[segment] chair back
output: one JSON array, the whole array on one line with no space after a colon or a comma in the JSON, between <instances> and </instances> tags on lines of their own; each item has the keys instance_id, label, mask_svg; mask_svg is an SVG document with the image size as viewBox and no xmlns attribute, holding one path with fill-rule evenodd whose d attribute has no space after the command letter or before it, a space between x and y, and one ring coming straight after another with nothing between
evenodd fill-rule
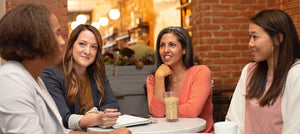
<instances>
[{"instance_id":1,"label":"chair back","mask_svg":"<svg viewBox=\"0 0 300 134\"><path fill-rule=\"evenodd\" d=\"M213 107L213 114L214 120L215 122L224 121L231 101L231 96L214 96L212 97Z\"/></svg>"}]
</instances>

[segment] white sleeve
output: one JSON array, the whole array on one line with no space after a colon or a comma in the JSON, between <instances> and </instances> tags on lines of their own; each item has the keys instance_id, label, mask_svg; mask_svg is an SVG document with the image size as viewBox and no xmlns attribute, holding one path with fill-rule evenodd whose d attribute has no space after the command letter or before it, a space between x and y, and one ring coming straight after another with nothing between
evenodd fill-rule
<instances>
[{"instance_id":1,"label":"white sleeve","mask_svg":"<svg viewBox=\"0 0 300 134\"><path fill-rule=\"evenodd\" d=\"M80 128L79 123L79 122L83 117L84 115L72 114L69 118L68 123L68 127L72 130L80 131L84 131L85 129ZM99 112L96 107L94 107L88 111L85 115L87 114L90 113L97 113Z\"/></svg>"},{"instance_id":2,"label":"white sleeve","mask_svg":"<svg viewBox=\"0 0 300 134\"><path fill-rule=\"evenodd\" d=\"M73 114L69 117L68 124L69 129L78 131L82 131L84 130L79 127L79 122L84 115Z\"/></svg>"},{"instance_id":3,"label":"white sleeve","mask_svg":"<svg viewBox=\"0 0 300 134\"><path fill-rule=\"evenodd\" d=\"M65 129L64 132L66 134L70 134L71 132L71 130L69 129Z\"/></svg>"},{"instance_id":4,"label":"white sleeve","mask_svg":"<svg viewBox=\"0 0 300 134\"><path fill-rule=\"evenodd\" d=\"M300 131L300 117L299 119L300 111L300 64L297 65L292 67L289 72L287 76L284 92L283 93L281 111L282 109L283 126L282 130L282 134L290 134L299 133Z\"/></svg>"},{"instance_id":5,"label":"white sleeve","mask_svg":"<svg viewBox=\"0 0 300 134\"><path fill-rule=\"evenodd\" d=\"M34 91L26 84L22 83L18 78L14 79L12 75L3 76L3 74L0 78L0 86L1 84L0 91L0 115L1 119L0 122L0 127L1 133L12 133L35 134L39 134L43 133L43 129L40 124L40 120L39 115L36 110L35 95Z\"/></svg>"},{"instance_id":6,"label":"white sleeve","mask_svg":"<svg viewBox=\"0 0 300 134\"><path fill-rule=\"evenodd\" d=\"M244 127L245 109L245 97L246 89L247 71L248 67L250 63L244 67L241 75L232 97L229 109L226 116L226 121L231 121L235 122L238 126L238 133L240 134L244 134Z\"/></svg>"}]
</instances>

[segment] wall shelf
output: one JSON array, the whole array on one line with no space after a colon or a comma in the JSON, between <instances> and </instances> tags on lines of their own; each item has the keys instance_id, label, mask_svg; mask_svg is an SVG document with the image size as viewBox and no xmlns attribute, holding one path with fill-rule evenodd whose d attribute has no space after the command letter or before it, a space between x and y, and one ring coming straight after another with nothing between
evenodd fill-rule
<instances>
[{"instance_id":1,"label":"wall shelf","mask_svg":"<svg viewBox=\"0 0 300 134\"><path fill-rule=\"evenodd\" d=\"M187 7L191 5L191 2L186 2L188 3L185 3L175 9L182 9Z\"/></svg>"},{"instance_id":2,"label":"wall shelf","mask_svg":"<svg viewBox=\"0 0 300 134\"><path fill-rule=\"evenodd\" d=\"M119 49L121 49L127 47L128 47L128 42L130 39L130 37L127 31L126 33L122 33L118 35L120 36L117 36L115 40L117 43Z\"/></svg>"},{"instance_id":3,"label":"wall shelf","mask_svg":"<svg viewBox=\"0 0 300 134\"><path fill-rule=\"evenodd\" d=\"M122 35L117 37L115 40L118 41L131 37L127 34L126 35Z\"/></svg>"},{"instance_id":4,"label":"wall shelf","mask_svg":"<svg viewBox=\"0 0 300 134\"><path fill-rule=\"evenodd\" d=\"M147 22L143 22L137 25L138 26L128 28L128 31L133 31L131 30L139 29L144 27L145 28L149 28L149 23Z\"/></svg>"},{"instance_id":5,"label":"wall shelf","mask_svg":"<svg viewBox=\"0 0 300 134\"><path fill-rule=\"evenodd\" d=\"M130 41L126 43L128 44L128 45L137 43L137 41Z\"/></svg>"},{"instance_id":6,"label":"wall shelf","mask_svg":"<svg viewBox=\"0 0 300 134\"><path fill-rule=\"evenodd\" d=\"M102 48L109 48L113 46L115 44L107 44L102 46L104 47Z\"/></svg>"},{"instance_id":7,"label":"wall shelf","mask_svg":"<svg viewBox=\"0 0 300 134\"><path fill-rule=\"evenodd\" d=\"M186 27L182 27L187 30L188 30L188 31L192 29L192 26L188 26Z\"/></svg>"},{"instance_id":8,"label":"wall shelf","mask_svg":"<svg viewBox=\"0 0 300 134\"><path fill-rule=\"evenodd\" d=\"M192 32L191 31L192 27L191 24L191 16L192 12L191 7L191 1L189 0L180 0L181 6L177 7L176 9L180 10L181 16L181 27L185 28L190 34L190 36Z\"/></svg>"},{"instance_id":9,"label":"wall shelf","mask_svg":"<svg viewBox=\"0 0 300 134\"><path fill-rule=\"evenodd\" d=\"M111 37L115 35L114 33L112 34L110 34L102 37L102 39L106 39Z\"/></svg>"},{"instance_id":10,"label":"wall shelf","mask_svg":"<svg viewBox=\"0 0 300 134\"><path fill-rule=\"evenodd\" d=\"M105 52L112 52L113 50L114 45L116 45L116 41L115 40L117 36L118 32L119 31L115 28L113 27L109 27L107 31L105 31L103 38L102 36L103 42L103 47Z\"/></svg>"},{"instance_id":11,"label":"wall shelf","mask_svg":"<svg viewBox=\"0 0 300 134\"><path fill-rule=\"evenodd\" d=\"M137 27L132 27L128 29L128 33L130 37L130 42L128 42L129 45L129 43L131 44L136 43L140 36L148 36L149 32L149 23L147 22L141 22L141 23L136 26Z\"/></svg>"}]
</instances>

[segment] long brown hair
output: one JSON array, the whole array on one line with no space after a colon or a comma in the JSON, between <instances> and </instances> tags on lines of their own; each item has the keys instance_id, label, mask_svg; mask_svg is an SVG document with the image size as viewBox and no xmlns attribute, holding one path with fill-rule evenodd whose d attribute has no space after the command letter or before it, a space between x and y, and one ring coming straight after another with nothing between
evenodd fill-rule
<instances>
[{"instance_id":1,"label":"long brown hair","mask_svg":"<svg viewBox=\"0 0 300 134\"><path fill-rule=\"evenodd\" d=\"M300 57L300 45L299 40L296 29L294 25L292 20L288 14L283 11L279 9L271 9L267 10L263 10L256 15L250 19L251 22L263 28L266 33L270 36L273 42L273 62L274 74L272 83L267 93L263 97L267 80L267 76L268 66L267 61L258 62L256 65L248 85L249 91L246 95L246 98L249 99L255 98L260 99L259 104L260 106L273 105L279 95L282 95L284 91L284 86L288 72L295 60ZM280 43L279 45L275 45L276 41ZM282 42L280 38L281 34L283 37Z\"/></svg>"},{"instance_id":2,"label":"long brown hair","mask_svg":"<svg viewBox=\"0 0 300 134\"><path fill-rule=\"evenodd\" d=\"M97 53L95 59L95 60L92 64L87 67L87 71L90 75L92 74L94 79L96 83L97 88L101 94L101 96L99 102L99 107L103 99L105 92L105 87L102 78L104 77L105 73L105 67L104 62L101 55L102 47L102 38L98 30L92 26L90 25L78 25L72 32L69 39L65 54L63 58L62 65L63 71L65 75L65 89L67 101L72 107L74 103L75 103L77 98L80 102L81 101L79 89L80 85L80 81L73 67L74 62L72 50L73 50L73 46L78 37L79 34L83 31L88 30L92 32L95 36L98 44Z\"/></svg>"}]
</instances>

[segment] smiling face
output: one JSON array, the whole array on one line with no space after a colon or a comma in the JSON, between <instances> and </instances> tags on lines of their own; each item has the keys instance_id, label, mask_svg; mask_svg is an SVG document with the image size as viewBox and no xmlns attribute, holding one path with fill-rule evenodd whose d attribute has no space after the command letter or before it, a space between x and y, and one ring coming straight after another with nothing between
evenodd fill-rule
<instances>
[{"instance_id":1,"label":"smiling face","mask_svg":"<svg viewBox=\"0 0 300 134\"><path fill-rule=\"evenodd\" d=\"M85 30L81 32L80 33L77 39L73 45L73 56L74 62L75 60L74 66L78 68L83 68L85 69L95 61L95 58L97 54L98 46L95 35L90 31L89 30Z\"/></svg>"},{"instance_id":2,"label":"smiling face","mask_svg":"<svg viewBox=\"0 0 300 134\"><path fill-rule=\"evenodd\" d=\"M160 42L159 53L162 60L164 64L165 64L173 68L174 67L180 65L178 66L182 66L183 64L183 56L186 52L186 50L182 48L182 47L181 43L177 40L177 36L175 34L171 33L167 33L163 35Z\"/></svg>"},{"instance_id":3,"label":"smiling face","mask_svg":"<svg viewBox=\"0 0 300 134\"><path fill-rule=\"evenodd\" d=\"M253 23L250 23L249 28L249 38L250 36L249 46L250 48L255 62L259 62L267 60L268 64L269 63L273 62L273 52L272 54L273 44L274 44L272 40L268 34L263 29L263 28Z\"/></svg>"}]
</instances>

